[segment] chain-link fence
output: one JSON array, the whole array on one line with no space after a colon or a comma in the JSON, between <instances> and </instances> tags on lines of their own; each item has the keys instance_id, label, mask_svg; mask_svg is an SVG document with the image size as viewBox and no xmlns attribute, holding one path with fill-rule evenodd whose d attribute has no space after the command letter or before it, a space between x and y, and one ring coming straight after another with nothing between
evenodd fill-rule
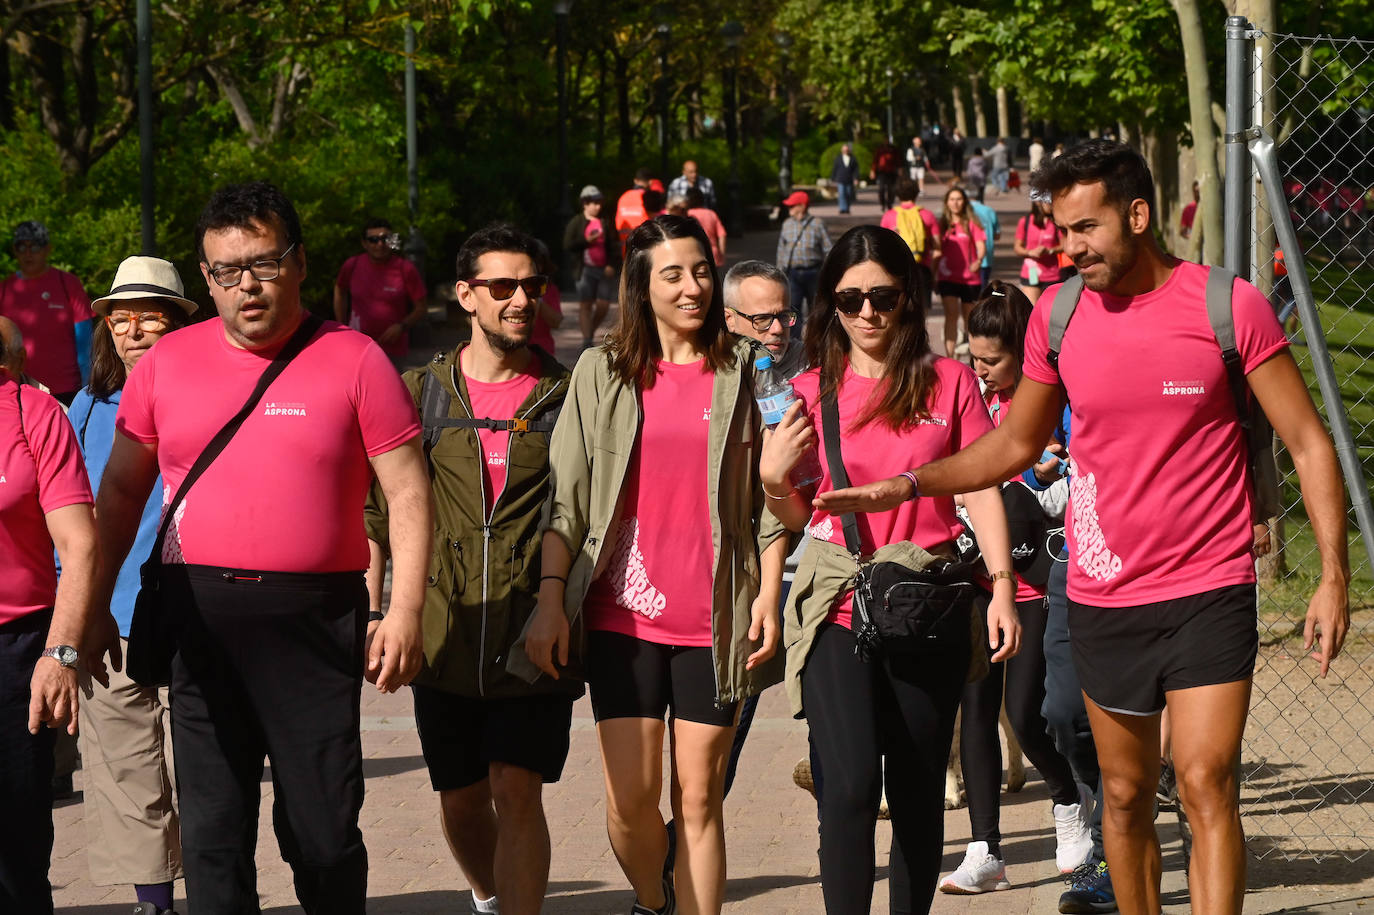
<instances>
[{"instance_id":1,"label":"chain-link fence","mask_svg":"<svg viewBox=\"0 0 1374 915\"><path fill-rule=\"evenodd\" d=\"M1247 273L1271 298L1294 344L1292 349L1318 405L1333 428L1354 504L1350 516L1352 629L1343 654L1324 681L1303 650L1303 621L1321 566L1290 458L1278 452L1282 513L1274 529L1275 553L1261 563L1260 610L1261 649L1243 755L1242 805L1251 852L1260 858L1365 858L1374 848L1374 603L1366 539L1370 535L1367 480L1374 479L1374 178L1374 41L1259 33L1240 18L1227 22L1233 66L1228 67L1228 168L1249 170L1228 194L1225 227L1250 243L1228 246L1228 265Z\"/></svg>"}]
</instances>

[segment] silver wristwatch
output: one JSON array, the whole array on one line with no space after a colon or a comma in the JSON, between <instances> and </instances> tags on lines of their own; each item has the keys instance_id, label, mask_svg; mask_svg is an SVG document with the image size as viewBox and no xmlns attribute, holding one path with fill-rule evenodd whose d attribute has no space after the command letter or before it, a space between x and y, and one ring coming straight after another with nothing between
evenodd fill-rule
<instances>
[{"instance_id":1,"label":"silver wristwatch","mask_svg":"<svg viewBox=\"0 0 1374 915\"><path fill-rule=\"evenodd\" d=\"M67 645L56 645L45 649L40 657L54 658L63 668L75 668L78 662L79 656L77 651L74 647Z\"/></svg>"}]
</instances>

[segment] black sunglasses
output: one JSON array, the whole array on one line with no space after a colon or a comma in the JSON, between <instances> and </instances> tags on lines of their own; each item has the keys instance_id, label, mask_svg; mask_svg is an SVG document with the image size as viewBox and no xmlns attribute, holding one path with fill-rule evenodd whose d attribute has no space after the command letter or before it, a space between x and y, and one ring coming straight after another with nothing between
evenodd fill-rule
<instances>
[{"instance_id":1,"label":"black sunglasses","mask_svg":"<svg viewBox=\"0 0 1374 915\"><path fill-rule=\"evenodd\" d=\"M507 278L471 279L465 281L471 286L484 286L488 288L492 298L497 301L503 301L512 298L517 288L523 289L527 297L532 300L540 297L547 291L549 280L548 276L536 274L522 279Z\"/></svg>"},{"instance_id":2,"label":"black sunglasses","mask_svg":"<svg viewBox=\"0 0 1374 915\"><path fill-rule=\"evenodd\" d=\"M858 314L862 309L865 300L869 301L876 312L889 312L894 311L903 296L903 290L898 287L876 287L866 291L855 288L836 290L833 297L837 308L841 313L848 315Z\"/></svg>"},{"instance_id":3,"label":"black sunglasses","mask_svg":"<svg viewBox=\"0 0 1374 915\"><path fill-rule=\"evenodd\" d=\"M364 241L368 243L375 244L386 242L390 239L390 234L382 234L380 235L368 235L364 236Z\"/></svg>"}]
</instances>

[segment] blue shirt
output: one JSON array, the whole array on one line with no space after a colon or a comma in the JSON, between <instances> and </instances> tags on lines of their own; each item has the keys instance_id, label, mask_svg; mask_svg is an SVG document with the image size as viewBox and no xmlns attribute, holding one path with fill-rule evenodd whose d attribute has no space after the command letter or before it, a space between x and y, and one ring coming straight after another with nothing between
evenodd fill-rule
<instances>
[{"instance_id":1,"label":"blue shirt","mask_svg":"<svg viewBox=\"0 0 1374 915\"><path fill-rule=\"evenodd\" d=\"M116 390L109 398L95 398L87 387L76 393L67 415L76 432L94 491L98 493L101 479L112 449L115 431L115 420L121 392ZM134 543L118 574L109 607L117 623L121 637L127 638L135 602L140 586L139 570L150 554L161 519L162 483L159 475L144 508Z\"/></svg>"},{"instance_id":2,"label":"blue shirt","mask_svg":"<svg viewBox=\"0 0 1374 915\"><path fill-rule=\"evenodd\" d=\"M969 202L972 206L986 234L986 242L985 255L980 266L984 268L990 268L992 264L994 241L999 231L999 220L996 211L988 205L969 198Z\"/></svg>"}]
</instances>

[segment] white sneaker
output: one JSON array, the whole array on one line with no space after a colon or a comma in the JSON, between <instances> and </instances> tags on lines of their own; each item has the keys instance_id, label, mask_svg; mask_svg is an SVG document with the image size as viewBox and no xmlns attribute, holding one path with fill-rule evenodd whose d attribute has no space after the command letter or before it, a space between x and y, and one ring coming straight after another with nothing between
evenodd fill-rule
<instances>
[{"instance_id":1,"label":"white sneaker","mask_svg":"<svg viewBox=\"0 0 1374 915\"><path fill-rule=\"evenodd\" d=\"M938 888L941 892L959 895L970 895L993 891L1010 889L1011 884L1006 880L1004 861L988 853L988 842L979 841L968 844L964 860L954 872L941 880Z\"/></svg>"},{"instance_id":2,"label":"white sneaker","mask_svg":"<svg viewBox=\"0 0 1374 915\"><path fill-rule=\"evenodd\" d=\"M1091 791L1081 783L1077 785L1080 802L1070 805L1052 805L1056 836L1056 863L1060 873L1070 873L1087 859L1092 851L1092 839L1090 823L1095 804Z\"/></svg>"}]
</instances>

